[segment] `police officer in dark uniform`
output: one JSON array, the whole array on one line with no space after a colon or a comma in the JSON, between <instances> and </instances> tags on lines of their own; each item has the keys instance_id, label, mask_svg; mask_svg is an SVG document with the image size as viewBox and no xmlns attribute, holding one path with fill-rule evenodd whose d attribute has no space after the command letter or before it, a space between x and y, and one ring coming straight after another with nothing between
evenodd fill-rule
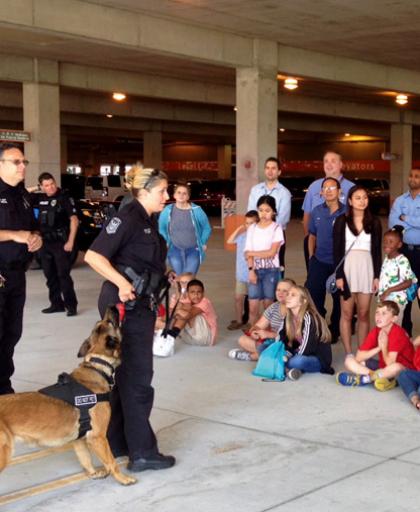
<instances>
[{"instance_id":1,"label":"police officer in dark uniform","mask_svg":"<svg viewBox=\"0 0 420 512\"><path fill-rule=\"evenodd\" d=\"M123 302L127 305L122 330L123 335L121 364L116 370L116 382L111 399L112 412L108 435L111 448L115 456L129 454L128 469L135 471L169 468L175 464L175 457L159 454L156 438L149 421L155 393L151 385L153 373L153 341L156 312L155 298L165 273L166 247L165 241L158 231L156 213L162 211L169 197L167 191L167 176L161 171L134 166L125 177L135 199L107 224L85 255L86 262L107 279L102 288L99 300L99 308L102 316L107 305ZM140 287L133 277L139 277Z\"/></svg>"},{"instance_id":2,"label":"police officer in dark uniform","mask_svg":"<svg viewBox=\"0 0 420 512\"><path fill-rule=\"evenodd\" d=\"M50 173L44 172L38 178L39 186L42 191L42 194L32 194L33 206L38 209L38 216L39 228L44 242L40 255L42 268L46 277L49 294L50 306L42 310L44 314L67 311L67 316L75 316L77 312L77 300L72 279L70 275L71 269L71 254L75 245L75 239L79 223L74 200L58 188L55 179Z\"/></svg>"},{"instance_id":3,"label":"police officer in dark uniform","mask_svg":"<svg viewBox=\"0 0 420 512\"><path fill-rule=\"evenodd\" d=\"M0 149L0 394L14 393L11 384L11 377L14 371L13 357L14 349L22 334L23 311L26 297L26 285L25 272L31 260L31 254L39 249L42 244L42 239L36 231L36 223L28 194L23 185L25 174L25 168L28 163L19 147L12 144L1 144Z\"/></svg>"}]
</instances>

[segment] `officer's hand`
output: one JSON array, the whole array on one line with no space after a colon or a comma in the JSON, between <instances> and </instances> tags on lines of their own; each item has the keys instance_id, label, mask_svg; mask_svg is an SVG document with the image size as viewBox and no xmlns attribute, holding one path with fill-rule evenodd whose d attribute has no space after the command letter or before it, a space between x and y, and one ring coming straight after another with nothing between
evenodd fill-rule
<instances>
[{"instance_id":1,"label":"officer's hand","mask_svg":"<svg viewBox=\"0 0 420 512\"><path fill-rule=\"evenodd\" d=\"M118 294L120 299L122 303L133 300L136 298L132 284L127 281L125 283L119 286L119 290Z\"/></svg>"},{"instance_id":2,"label":"officer's hand","mask_svg":"<svg viewBox=\"0 0 420 512\"><path fill-rule=\"evenodd\" d=\"M28 244L29 246L29 239L31 235L31 231L26 231L20 230L18 231L14 231L13 234L13 241L17 243Z\"/></svg>"},{"instance_id":3,"label":"officer's hand","mask_svg":"<svg viewBox=\"0 0 420 512\"><path fill-rule=\"evenodd\" d=\"M64 244L64 248L63 246L65 252L72 252L73 248L73 243L69 241L68 241Z\"/></svg>"},{"instance_id":4,"label":"officer's hand","mask_svg":"<svg viewBox=\"0 0 420 512\"><path fill-rule=\"evenodd\" d=\"M42 239L40 235L35 233L31 233L30 235L27 243L29 252L35 252L41 248L43 242Z\"/></svg>"}]
</instances>

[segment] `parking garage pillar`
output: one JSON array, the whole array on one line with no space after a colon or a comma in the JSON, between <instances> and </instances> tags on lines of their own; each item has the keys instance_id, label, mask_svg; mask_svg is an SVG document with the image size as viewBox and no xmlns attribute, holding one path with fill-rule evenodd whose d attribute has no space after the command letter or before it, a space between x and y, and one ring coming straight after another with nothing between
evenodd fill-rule
<instances>
[{"instance_id":1,"label":"parking garage pillar","mask_svg":"<svg viewBox=\"0 0 420 512\"><path fill-rule=\"evenodd\" d=\"M30 162L27 169L26 184L31 185L36 184L38 175L42 172L50 172L60 184L60 114L58 76L58 63L49 61L34 59L34 67L35 83L23 83L23 108L24 130L31 133L31 141L25 144L25 155Z\"/></svg>"},{"instance_id":2,"label":"parking garage pillar","mask_svg":"<svg viewBox=\"0 0 420 512\"><path fill-rule=\"evenodd\" d=\"M264 179L264 160L270 156L277 156L278 91L277 76L277 46L267 41L254 41L254 53L256 64L254 68L237 68L236 75L236 168L237 213L242 214L246 211L249 193L252 186Z\"/></svg>"},{"instance_id":3,"label":"parking garage pillar","mask_svg":"<svg viewBox=\"0 0 420 512\"><path fill-rule=\"evenodd\" d=\"M229 179L232 177L231 174L232 161L231 163L232 155L232 145L220 145L217 147L218 167L218 178L223 179Z\"/></svg>"},{"instance_id":4,"label":"parking garage pillar","mask_svg":"<svg viewBox=\"0 0 420 512\"><path fill-rule=\"evenodd\" d=\"M390 184L390 196L392 201L398 196L402 194L407 187L407 182L409 173L412 167L412 124L400 123L391 125L391 153L398 155L397 159L391 161Z\"/></svg>"},{"instance_id":5,"label":"parking garage pillar","mask_svg":"<svg viewBox=\"0 0 420 512\"><path fill-rule=\"evenodd\" d=\"M145 131L143 141L144 146L143 161L143 166L150 168L162 168L162 131Z\"/></svg>"}]
</instances>

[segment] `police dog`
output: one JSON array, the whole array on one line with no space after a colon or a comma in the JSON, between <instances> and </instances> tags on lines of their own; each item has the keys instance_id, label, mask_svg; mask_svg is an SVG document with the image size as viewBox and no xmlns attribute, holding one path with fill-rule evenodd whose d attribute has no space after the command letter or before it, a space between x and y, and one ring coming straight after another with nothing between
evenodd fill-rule
<instances>
[{"instance_id":1,"label":"police dog","mask_svg":"<svg viewBox=\"0 0 420 512\"><path fill-rule=\"evenodd\" d=\"M15 439L42 446L60 446L72 441L78 459L90 478L103 478L111 474L120 484L127 485L135 483L136 479L121 472L112 453L106 436L111 412L109 401L99 402L89 409L91 428L84 437L79 439L79 409L62 400L37 392L27 392L0 396L0 472L4 469L12 457ZM113 370L120 363L121 343L121 334L117 307L109 307L103 320L97 322L89 337L81 346L78 356L85 359L70 375L73 379L87 388L94 394L108 393ZM96 470L92 463L89 448L102 461L104 467Z\"/></svg>"}]
</instances>

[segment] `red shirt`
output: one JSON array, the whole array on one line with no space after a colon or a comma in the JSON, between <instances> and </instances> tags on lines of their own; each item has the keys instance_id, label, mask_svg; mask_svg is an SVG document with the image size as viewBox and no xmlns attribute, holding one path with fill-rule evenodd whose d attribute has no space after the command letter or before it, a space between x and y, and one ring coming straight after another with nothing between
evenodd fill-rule
<instances>
[{"instance_id":1,"label":"red shirt","mask_svg":"<svg viewBox=\"0 0 420 512\"><path fill-rule=\"evenodd\" d=\"M414 369L413 359L414 355L414 348L406 331L394 323L388 335L388 352L397 352L397 357L396 361L408 369ZM369 333L360 347L359 350L364 351L368 351L374 348L378 347L378 338L380 330L377 326L369 332ZM381 351L379 354L379 367L383 369L386 365Z\"/></svg>"}]
</instances>

